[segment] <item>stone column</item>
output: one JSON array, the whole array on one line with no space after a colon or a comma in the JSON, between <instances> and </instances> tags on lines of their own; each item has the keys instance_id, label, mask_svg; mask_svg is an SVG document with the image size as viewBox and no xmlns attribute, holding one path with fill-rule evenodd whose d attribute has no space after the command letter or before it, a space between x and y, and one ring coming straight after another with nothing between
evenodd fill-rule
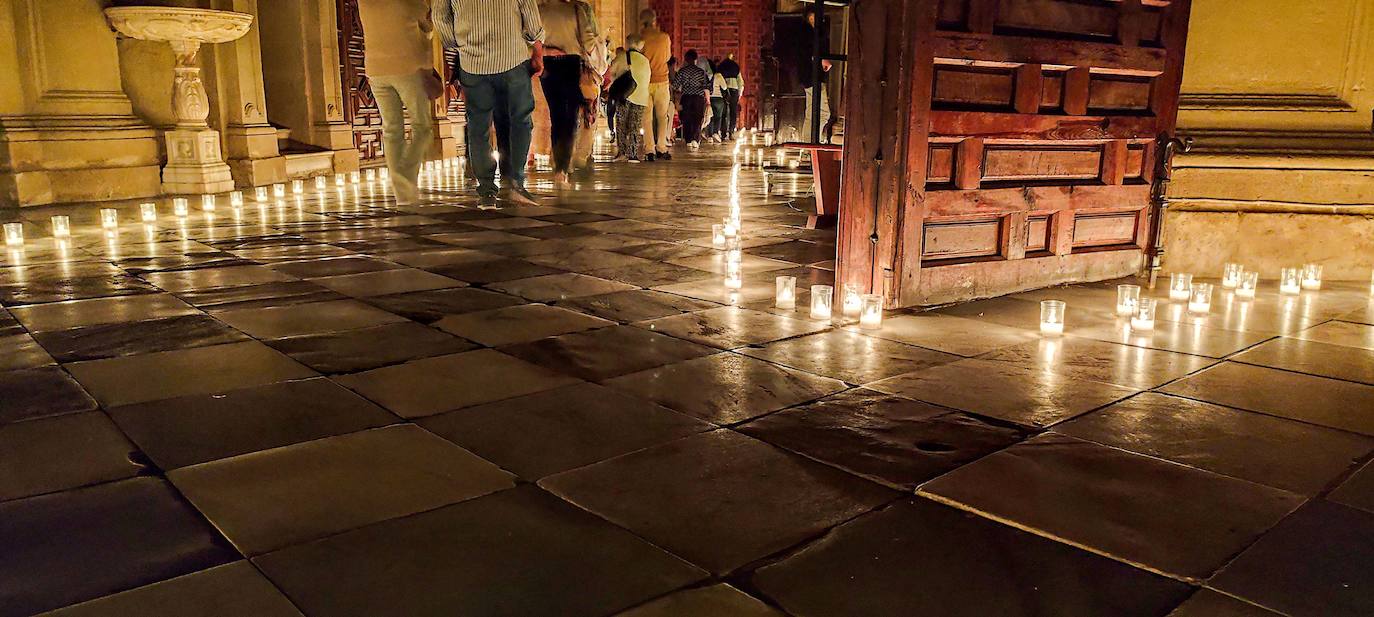
<instances>
[{"instance_id":1,"label":"stone column","mask_svg":"<svg viewBox=\"0 0 1374 617\"><path fill-rule=\"evenodd\" d=\"M238 186L257 186L282 182L287 178L286 161L278 152L277 131L269 122L263 79L260 36L262 26L256 0L211 0L211 8L254 14L254 23L245 36L233 42L216 46L206 51L204 61L217 104L212 123L223 131L224 152L234 180Z\"/></svg>"}]
</instances>

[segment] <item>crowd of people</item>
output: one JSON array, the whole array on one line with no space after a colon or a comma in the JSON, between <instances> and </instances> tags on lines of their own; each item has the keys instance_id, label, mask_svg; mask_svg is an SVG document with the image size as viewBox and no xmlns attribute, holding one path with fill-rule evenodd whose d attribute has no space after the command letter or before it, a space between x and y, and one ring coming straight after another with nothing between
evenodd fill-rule
<instances>
[{"instance_id":1,"label":"crowd of people","mask_svg":"<svg viewBox=\"0 0 1374 617\"><path fill-rule=\"evenodd\" d=\"M569 187L571 174L590 169L592 142L599 114L604 111L615 141L616 161L670 161L679 130L688 149L698 149L702 141L723 141L736 133L744 81L733 53L713 61L689 49L679 63L672 55L672 38L658 26L656 14L651 8L640 13L640 31L626 36L626 45L612 52L588 0L359 0L366 50L365 67L383 122L383 145L397 200L404 205L419 199L418 174L431 142L433 100L442 96L446 87L457 87L465 101L467 160L482 204L494 204L500 199L525 205L538 203L525 187L526 169L536 150L547 149L557 186ZM433 64L432 36L456 53L452 67L443 67L447 80ZM412 122L409 137L404 123L408 111Z\"/></svg>"}]
</instances>

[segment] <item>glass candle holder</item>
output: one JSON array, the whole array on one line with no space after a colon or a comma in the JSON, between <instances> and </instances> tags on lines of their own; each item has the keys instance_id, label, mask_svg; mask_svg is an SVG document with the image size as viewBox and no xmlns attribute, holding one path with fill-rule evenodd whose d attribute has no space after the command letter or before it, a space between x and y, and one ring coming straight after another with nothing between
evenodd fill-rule
<instances>
[{"instance_id":1,"label":"glass candle holder","mask_svg":"<svg viewBox=\"0 0 1374 617\"><path fill-rule=\"evenodd\" d=\"M291 193L294 195L302 195L304 192L304 181L299 179L291 181Z\"/></svg>"},{"instance_id":2,"label":"glass candle holder","mask_svg":"<svg viewBox=\"0 0 1374 617\"><path fill-rule=\"evenodd\" d=\"M1188 308L1189 312L1197 314L1206 314L1210 312L1213 292L1213 285L1206 283L1194 283L1192 286L1188 303Z\"/></svg>"},{"instance_id":3,"label":"glass candle holder","mask_svg":"<svg viewBox=\"0 0 1374 617\"><path fill-rule=\"evenodd\" d=\"M1253 299L1256 295L1259 279L1259 275L1257 271L1245 271L1241 273L1238 285L1235 291L1235 295L1240 298L1247 299Z\"/></svg>"},{"instance_id":4,"label":"glass candle holder","mask_svg":"<svg viewBox=\"0 0 1374 617\"><path fill-rule=\"evenodd\" d=\"M864 329L877 329L881 328L883 316L883 296L876 294L866 294L861 297L860 327Z\"/></svg>"},{"instance_id":5,"label":"glass candle holder","mask_svg":"<svg viewBox=\"0 0 1374 617\"><path fill-rule=\"evenodd\" d=\"M189 203L187 199L179 197L172 199L173 212L176 217L185 217L189 215Z\"/></svg>"},{"instance_id":6,"label":"glass candle holder","mask_svg":"<svg viewBox=\"0 0 1374 617\"><path fill-rule=\"evenodd\" d=\"M1043 335L1063 335L1065 324L1066 302L1058 300L1045 300L1040 302L1040 330Z\"/></svg>"},{"instance_id":7,"label":"glass candle holder","mask_svg":"<svg viewBox=\"0 0 1374 617\"><path fill-rule=\"evenodd\" d=\"M378 172L380 181L389 181L389 170L386 168L381 168ZM445 168L452 168L452 159L445 159Z\"/></svg>"},{"instance_id":8,"label":"glass candle holder","mask_svg":"<svg viewBox=\"0 0 1374 617\"><path fill-rule=\"evenodd\" d=\"M280 199L284 197L286 193L286 186L282 183L277 183L272 185L272 190L273 196Z\"/></svg>"},{"instance_id":9,"label":"glass candle holder","mask_svg":"<svg viewBox=\"0 0 1374 617\"><path fill-rule=\"evenodd\" d=\"M811 294L810 317L813 319L822 319L826 320L830 319L832 315L833 295L833 287L828 285L813 285L811 288Z\"/></svg>"},{"instance_id":10,"label":"glass candle holder","mask_svg":"<svg viewBox=\"0 0 1374 617\"><path fill-rule=\"evenodd\" d=\"M725 238L732 238L737 236L738 232L738 221L728 218L723 220L722 227L722 231Z\"/></svg>"},{"instance_id":11,"label":"glass candle holder","mask_svg":"<svg viewBox=\"0 0 1374 617\"><path fill-rule=\"evenodd\" d=\"M1282 268L1280 272L1280 293L1291 295L1299 294L1302 288L1301 281L1301 270L1297 268Z\"/></svg>"},{"instance_id":12,"label":"glass candle holder","mask_svg":"<svg viewBox=\"0 0 1374 617\"><path fill-rule=\"evenodd\" d=\"M24 244L24 239L23 224L19 222L11 222L3 225L5 244L8 246L20 246Z\"/></svg>"},{"instance_id":13,"label":"glass candle holder","mask_svg":"<svg viewBox=\"0 0 1374 617\"><path fill-rule=\"evenodd\" d=\"M725 287L731 289L738 289L742 288L742 270L741 265L737 262L727 262L726 266L725 283Z\"/></svg>"},{"instance_id":14,"label":"glass candle holder","mask_svg":"<svg viewBox=\"0 0 1374 617\"><path fill-rule=\"evenodd\" d=\"M1134 331L1151 331L1154 329L1156 306L1156 300L1149 298L1142 298L1139 302L1136 313L1131 320L1131 329Z\"/></svg>"},{"instance_id":15,"label":"glass candle holder","mask_svg":"<svg viewBox=\"0 0 1374 617\"><path fill-rule=\"evenodd\" d=\"M324 175L317 176L313 179L315 191L318 193L324 193L327 189L327 181Z\"/></svg>"},{"instance_id":16,"label":"glass candle holder","mask_svg":"<svg viewBox=\"0 0 1374 617\"><path fill-rule=\"evenodd\" d=\"M1192 274L1186 273L1171 273L1170 280L1169 299L1176 301L1185 301L1189 298L1193 278Z\"/></svg>"},{"instance_id":17,"label":"glass candle holder","mask_svg":"<svg viewBox=\"0 0 1374 617\"><path fill-rule=\"evenodd\" d=\"M259 203L265 203L268 199L269 195L267 186L259 186L254 189L255 201Z\"/></svg>"},{"instance_id":18,"label":"glass candle holder","mask_svg":"<svg viewBox=\"0 0 1374 617\"><path fill-rule=\"evenodd\" d=\"M858 317L862 310L862 296L859 291L857 285L852 283L847 283L842 286L842 314L847 317Z\"/></svg>"},{"instance_id":19,"label":"glass candle holder","mask_svg":"<svg viewBox=\"0 0 1374 617\"><path fill-rule=\"evenodd\" d=\"M786 155L785 150L780 148L776 152L776 164L778 167L782 167L786 165Z\"/></svg>"},{"instance_id":20,"label":"glass candle holder","mask_svg":"<svg viewBox=\"0 0 1374 617\"><path fill-rule=\"evenodd\" d=\"M1228 289L1236 289L1239 285L1241 276L1244 271L1243 265L1236 263L1226 263L1223 267L1221 282L1222 287Z\"/></svg>"},{"instance_id":21,"label":"glass candle holder","mask_svg":"<svg viewBox=\"0 0 1374 617\"><path fill-rule=\"evenodd\" d=\"M775 299L775 307L783 309L795 309L796 305L796 286L797 278L794 276L780 276L775 279L776 290Z\"/></svg>"},{"instance_id":22,"label":"glass candle holder","mask_svg":"<svg viewBox=\"0 0 1374 617\"><path fill-rule=\"evenodd\" d=\"M157 218L157 211L155 203L143 203L140 207L140 217L142 222L147 223L155 222Z\"/></svg>"},{"instance_id":23,"label":"glass candle holder","mask_svg":"<svg viewBox=\"0 0 1374 617\"><path fill-rule=\"evenodd\" d=\"M1322 276L1324 268L1321 264L1305 264L1302 269L1302 274L1301 285L1303 289L1312 290L1317 290L1321 289L1322 283Z\"/></svg>"},{"instance_id":24,"label":"glass candle holder","mask_svg":"<svg viewBox=\"0 0 1374 617\"><path fill-rule=\"evenodd\" d=\"M335 187L343 187L346 183L346 179L344 174L334 174L333 178Z\"/></svg>"},{"instance_id":25,"label":"glass candle holder","mask_svg":"<svg viewBox=\"0 0 1374 617\"><path fill-rule=\"evenodd\" d=\"M243 206L244 200L244 196L242 191L235 190L229 194L231 207L237 208Z\"/></svg>"},{"instance_id":26,"label":"glass candle holder","mask_svg":"<svg viewBox=\"0 0 1374 617\"><path fill-rule=\"evenodd\" d=\"M349 172L349 183L354 185L361 184L361 175L359 171Z\"/></svg>"},{"instance_id":27,"label":"glass candle holder","mask_svg":"<svg viewBox=\"0 0 1374 617\"><path fill-rule=\"evenodd\" d=\"M726 242L725 228L725 224L716 224L712 226L712 243L716 246L724 246Z\"/></svg>"},{"instance_id":28,"label":"glass candle holder","mask_svg":"<svg viewBox=\"0 0 1374 617\"><path fill-rule=\"evenodd\" d=\"M105 229L114 229L118 227L118 213L116 209L110 208L100 209L101 226Z\"/></svg>"},{"instance_id":29,"label":"glass candle holder","mask_svg":"<svg viewBox=\"0 0 1374 617\"><path fill-rule=\"evenodd\" d=\"M202 210L208 212L214 211L216 209L217 199L215 195L211 194L202 195L201 204Z\"/></svg>"},{"instance_id":30,"label":"glass candle holder","mask_svg":"<svg viewBox=\"0 0 1374 617\"><path fill-rule=\"evenodd\" d=\"M788 168L794 170L799 169L800 165L800 161L796 159L788 160Z\"/></svg>"},{"instance_id":31,"label":"glass candle holder","mask_svg":"<svg viewBox=\"0 0 1374 617\"><path fill-rule=\"evenodd\" d=\"M1130 317L1135 314L1140 300L1141 290L1139 285L1118 285L1117 290L1117 295L1116 314L1120 316Z\"/></svg>"},{"instance_id":32,"label":"glass candle holder","mask_svg":"<svg viewBox=\"0 0 1374 617\"><path fill-rule=\"evenodd\" d=\"M51 230L54 238L69 238L71 234L70 220L68 216L64 215L51 216Z\"/></svg>"},{"instance_id":33,"label":"glass candle holder","mask_svg":"<svg viewBox=\"0 0 1374 617\"><path fill-rule=\"evenodd\" d=\"M376 181L376 169L367 169L364 173L364 181L370 184Z\"/></svg>"}]
</instances>

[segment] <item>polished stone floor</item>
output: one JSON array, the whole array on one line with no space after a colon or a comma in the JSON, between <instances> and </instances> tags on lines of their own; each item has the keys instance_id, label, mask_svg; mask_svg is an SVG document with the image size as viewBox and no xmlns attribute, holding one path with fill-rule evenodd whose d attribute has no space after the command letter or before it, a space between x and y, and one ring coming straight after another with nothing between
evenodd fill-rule
<instances>
[{"instance_id":1,"label":"polished stone floor","mask_svg":"<svg viewBox=\"0 0 1374 617\"><path fill-rule=\"evenodd\" d=\"M482 210L456 190L456 171L436 173L428 202L404 209L367 184L243 206L176 217L166 202L152 227L137 223L137 204L120 205L121 228L106 237L95 206L0 214L25 221L26 249L0 254L0 617L44 613L67 616L892 616L1219 617L1374 616L1374 307L1367 284L1340 284L1290 297L1265 288L1253 302L1218 294L1212 315L1197 319L1166 303L1152 336L1134 335L1113 317L1114 282L1044 290L919 313L889 314L881 331L771 308L775 276L797 275L800 289L833 280L834 233L802 230L805 215L787 206L807 180L743 171L735 181L743 212L743 289L724 288L725 259L709 237L731 202L728 150L717 147L662 163L604 167L573 191L553 191L544 173L534 176L545 206ZM1068 301L1068 335L1047 340L1037 333L1039 299ZM70 215L74 237L58 243L48 233L50 215Z\"/></svg>"}]
</instances>

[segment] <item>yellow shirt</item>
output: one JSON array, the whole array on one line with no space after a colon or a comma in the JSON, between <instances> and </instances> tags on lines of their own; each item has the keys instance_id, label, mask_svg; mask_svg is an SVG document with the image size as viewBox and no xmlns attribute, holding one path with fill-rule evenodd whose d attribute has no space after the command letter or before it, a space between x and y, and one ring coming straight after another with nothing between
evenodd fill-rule
<instances>
[{"instance_id":1,"label":"yellow shirt","mask_svg":"<svg viewBox=\"0 0 1374 617\"><path fill-rule=\"evenodd\" d=\"M641 35L644 40L644 47L643 52L649 62L651 73L650 83L667 83L669 80L668 61L671 57L671 36L654 26L649 26L644 29Z\"/></svg>"},{"instance_id":2,"label":"yellow shirt","mask_svg":"<svg viewBox=\"0 0 1374 617\"><path fill-rule=\"evenodd\" d=\"M425 0L359 0L358 9L364 32L365 58L365 71L370 76L387 76L406 75L433 68L432 23L429 18L429 3Z\"/></svg>"}]
</instances>

